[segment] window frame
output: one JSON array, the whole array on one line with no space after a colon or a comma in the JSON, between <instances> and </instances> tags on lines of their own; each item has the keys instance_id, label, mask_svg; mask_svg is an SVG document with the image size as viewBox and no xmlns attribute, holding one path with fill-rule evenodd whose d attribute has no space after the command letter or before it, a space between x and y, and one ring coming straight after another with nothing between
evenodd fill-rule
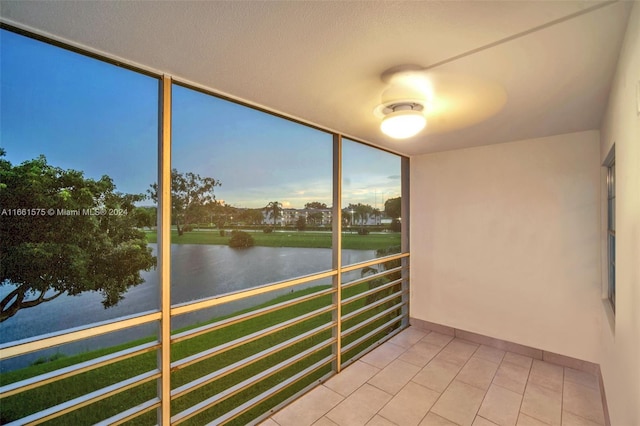
<instances>
[{"instance_id":1,"label":"window frame","mask_svg":"<svg viewBox=\"0 0 640 426\"><path fill-rule=\"evenodd\" d=\"M409 157L354 138L350 140L400 157L402 177L401 252L394 255L344 267L340 261L341 233L341 148L342 134L284 115L216 93L206 88L175 80L172 76L117 60L101 53L70 45L33 32L0 22L0 29L12 32L122 68L158 79L158 210L158 250L160 305L158 309L99 323L91 323L81 327L54 332L0 345L0 360L16 357L29 353L144 324L156 324L158 328L157 340L133 348L7 385L3 387L3 397L15 394L129 358L138 354L155 351L157 355L156 368L142 376L136 376L136 385L157 380L156 398L111 417L108 421L122 421L156 410L158 424L171 423L171 403L173 399L171 389L171 347L178 340L171 332L170 319L181 314L259 293L265 293L277 288L289 287L318 278L333 277L335 297L331 305L334 312L332 323L334 345L332 371L323 378L326 379L348 365L350 361L342 362L341 354L351 349L341 348L342 330L340 322L342 317L341 273L392 260L399 260L402 264L401 290L397 293L401 300L401 315L360 339L376 336L397 321L401 327L370 344L354 358L358 358L409 326L409 219ZM332 134L334 139L333 170L334 182L334 216L333 237L334 266L328 271L269 284L243 292L225 295L227 299L216 297L180 305L172 305L170 297L170 257L171 173L172 85L186 87L311 128ZM44 420L56 417L97 402L107 396L129 389L127 380L81 397L29 415L29 419ZM278 406L291 402L309 387L290 397ZM269 413L265 413L255 421L263 420Z\"/></svg>"},{"instance_id":2,"label":"window frame","mask_svg":"<svg viewBox=\"0 0 640 426\"><path fill-rule=\"evenodd\" d=\"M615 144L602 165L606 168L606 261L606 297L614 315L616 310L615 295L616 280L615 277L615 269L616 235L615 231L616 225L615 210L616 189L615 166Z\"/></svg>"}]
</instances>

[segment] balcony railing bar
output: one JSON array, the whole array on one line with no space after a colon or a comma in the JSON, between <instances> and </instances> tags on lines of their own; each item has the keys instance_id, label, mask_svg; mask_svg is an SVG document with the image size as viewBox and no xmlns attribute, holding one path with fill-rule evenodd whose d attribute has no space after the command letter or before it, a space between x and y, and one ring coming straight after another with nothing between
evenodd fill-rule
<instances>
[{"instance_id":1,"label":"balcony railing bar","mask_svg":"<svg viewBox=\"0 0 640 426\"><path fill-rule=\"evenodd\" d=\"M359 293L349 298L343 299L342 304L344 306L351 303L355 301L376 293L389 288L397 285L402 282L402 278L398 279L390 282Z\"/></svg>"},{"instance_id":2,"label":"balcony railing bar","mask_svg":"<svg viewBox=\"0 0 640 426\"><path fill-rule=\"evenodd\" d=\"M214 381L276 353L283 349L287 348L303 341L308 338L330 329L334 326L333 322L329 322L319 327L313 329L281 343L238 361L221 369L199 378L173 390L170 398L175 399Z\"/></svg>"},{"instance_id":3,"label":"balcony railing bar","mask_svg":"<svg viewBox=\"0 0 640 426\"><path fill-rule=\"evenodd\" d=\"M335 306L327 306L289 320L250 334L207 350L195 354L172 363L171 370L174 371L196 363L242 345L282 330L312 318L318 315L332 311Z\"/></svg>"},{"instance_id":4,"label":"balcony railing bar","mask_svg":"<svg viewBox=\"0 0 640 426\"><path fill-rule=\"evenodd\" d=\"M350 281L341 285L342 289L346 289L357 285L367 281L385 276L397 272L401 272L403 266L399 266L388 270L369 275L363 277L356 280Z\"/></svg>"},{"instance_id":5,"label":"balcony railing bar","mask_svg":"<svg viewBox=\"0 0 640 426\"><path fill-rule=\"evenodd\" d=\"M385 303L401 296L403 291L398 291L386 297L372 303L354 311L347 314L343 315L342 320L344 322L364 313L373 308L381 305Z\"/></svg>"},{"instance_id":6,"label":"balcony railing bar","mask_svg":"<svg viewBox=\"0 0 640 426\"><path fill-rule=\"evenodd\" d=\"M103 388L49 408L35 413L8 424L12 426L23 425L36 425L60 416L83 407L127 390L135 387L160 377L160 371L156 369Z\"/></svg>"},{"instance_id":7,"label":"balcony railing bar","mask_svg":"<svg viewBox=\"0 0 640 426\"><path fill-rule=\"evenodd\" d=\"M276 385L259 395L251 399L243 404L228 412L226 414L207 424L207 426L217 426L225 423L241 415L255 406L278 393L284 389L313 373L333 361L336 356L333 354L328 356L291 377ZM322 380L334 374L332 372L323 377Z\"/></svg>"},{"instance_id":8,"label":"balcony railing bar","mask_svg":"<svg viewBox=\"0 0 640 426\"><path fill-rule=\"evenodd\" d=\"M160 343L156 341L134 347L77 364L33 377L16 382L0 387L0 399L25 391L45 385L49 383L64 379L101 367L158 349Z\"/></svg>"},{"instance_id":9,"label":"balcony railing bar","mask_svg":"<svg viewBox=\"0 0 640 426\"><path fill-rule=\"evenodd\" d=\"M401 326L387 334L375 342L365 348L351 357L343 363L343 368L346 368L350 365L355 362L363 356L370 352L374 350L381 345L389 340L402 331L408 327L406 326Z\"/></svg>"},{"instance_id":10,"label":"balcony railing bar","mask_svg":"<svg viewBox=\"0 0 640 426\"><path fill-rule=\"evenodd\" d=\"M67 329L63 331L50 333L21 340L13 341L7 344L0 345L0 361L44 349L108 333L122 330L128 328L141 325L161 319L161 313L154 310L122 317L117 319L94 323L78 327Z\"/></svg>"},{"instance_id":11,"label":"balcony railing bar","mask_svg":"<svg viewBox=\"0 0 640 426\"><path fill-rule=\"evenodd\" d=\"M402 307L404 303L401 302L371 317L366 320L361 322L356 325L349 328L343 331L340 338L344 338L363 328L379 319L392 312Z\"/></svg>"},{"instance_id":12,"label":"balcony railing bar","mask_svg":"<svg viewBox=\"0 0 640 426\"><path fill-rule=\"evenodd\" d=\"M275 365L217 394L210 397L172 417L172 424L178 424L210 408L215 403L219 403L239 393L253 385L293 365L297 362L329 346L334 343L334 339L330 338Z\"/></svg>"},{"instance_id":13,"label":"balcony railing bar","mask_svg":"<svg viewBox=\"0 0 640 426\"><path fill-rule=\"evenodd\" d=\"M114 416L104 420L95 424L95 426L113 426L122 424L128 421L145 413L153 410L159 407L161 403L159 396L148 401L130 409L124 411Z\"/></svg>"},{"instance_id":14,"label":"balcony railing bar","mask_svg":"<svg viewBox=\"0 0 640 426\"><path fill-rule=\"evenodd\" d=\"M283 302L252 311L210 324L190 330L177 334L172 337L172 343L176 343L225 327L268 313L272 312L307 301L323 296L332 294L335 290L330 288L325 290L320 291Z\"/></svg>"},{"instance_id":15,"label":"balcony railing bar","mask_svg":"<svg viewBox=\"0 0 640 426\"><path fill-rule=\"evenodd\" d=\"M364 267L371 266L399 259L401 259L410 255L409 253L397 253L399 254L392 255L371 260L363 262L357 263L342 267L342 273L348 272L364 268Z\"/></svg>"},{"instance_id":16,"label":"balcony railing bar","mask_svg":"<svg viewBox=\"0 0 640 426\"><path fill-rule=\"evenodd\" d=\"M343 346L343 354L347 352L353 348L364 342L378 333L379 333L393 324L397 322L402 320L402 316L398 316L385 323L347 345Z\"/></svg>"},{"instance_id":17,"label":"balcony railing bar","mask_svg":"<svg viewBox=\"0 0 640 426\"><path fill-rule=\"evenodd\" d=\"M188 302L172 306L171 317L176 316L220 305L273 291L290 287L333 276L337 274L337 270L332 270L300 277L292 280L282 281L257 287L247 290L242 290L212 297L213 298L201 299L196 302Z\"/></svg>"}]
</instances>

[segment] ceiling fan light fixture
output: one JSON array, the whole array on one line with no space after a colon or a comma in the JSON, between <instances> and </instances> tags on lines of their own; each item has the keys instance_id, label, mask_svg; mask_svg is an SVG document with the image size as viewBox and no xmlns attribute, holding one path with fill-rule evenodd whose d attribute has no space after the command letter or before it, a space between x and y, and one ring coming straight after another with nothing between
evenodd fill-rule
<instances>
[{"instance_id":1,"label":"ceiling fan light fixture","mask_svg":"<svg viewBox=\"0 0 640 426\"><path fill-rule=\"evenodd\" d=\"M413 103L401 103L388 106L384 109L391 111L384 115L380 127L382 132L394 139L405 139L413 136L420 132L426 125L426 119L423 113L423 105Z\"/></svg>"}]
</instances>

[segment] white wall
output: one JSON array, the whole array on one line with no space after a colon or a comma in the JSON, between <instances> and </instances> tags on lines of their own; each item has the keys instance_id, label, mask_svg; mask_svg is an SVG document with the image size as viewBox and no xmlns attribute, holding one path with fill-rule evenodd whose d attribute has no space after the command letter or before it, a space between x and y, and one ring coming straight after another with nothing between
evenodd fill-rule
<instances>
[{"instance_id":1,"label":"white wall","mask_svg":"<svg viewBox=\"0 0 640 426\"><path fill-rule=\"evenodd\" d=\"M599 362L600 329L602 325L600 291L600 176L599 131L590 131L419 156L411 159L411 316L417 318L594 362Z\"/></svg>"},{"instance_id":2,"label":"white wall","mask_svg":"<svg viewBox=\"0 0 640 426\"><path fill-rule=\"evenodd\" d=\"M607 110L601 131L601 161L605 157L615 141L616 170L616 314L609 327L609 314L604 303L601 309L602 322L606 324L602 329L602 345L603 349L601 365L612 425L640 425L640 117L637 111L636 89L640 81L640 4L636 3L632 10L611 93Z\"/></svg>"}]
</instances>

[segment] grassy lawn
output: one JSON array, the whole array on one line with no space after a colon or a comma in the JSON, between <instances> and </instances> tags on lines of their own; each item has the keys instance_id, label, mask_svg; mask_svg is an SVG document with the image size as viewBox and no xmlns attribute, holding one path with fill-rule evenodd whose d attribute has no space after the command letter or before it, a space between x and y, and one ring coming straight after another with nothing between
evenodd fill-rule
<instances>
[{"instance_id":1,"label":"grassy lawn","mask_svg":"<svg viewBox=\"0 0 640 426\"><path fill-rule=\"evenodd\" d=\"M325 232L297 232L299 231L265 233L261 231L249 231L255 241L255 246L277 247L331 248L331 233ZM386 233L362 235L343 233L342 245L344 249L374 250L396 246L400 246L401 233ZM229 233L225 236L220 236L217 230L211 231L190 231L179 237L177 231L172 231L172 244L194 244L227 245L230 237ZM146 231L148 243L157 243L157 237L156 232Z\"/></svg>"},{"instance_id":2,"label":"grassy lawn","mask_svg":"<svg viewBox=\"0 0 640 426\"><path fill-rule=\"evenodd\" d=\"M3 399L1 423L8 422L156 368L156 352L151 352ZM331 305L331 296L323 296L284 308L172 345L172 360L178 360L323 307ZM222 353L171 373L172 389L176 388L203 376L331 321L331 313L325 313ZM327 330L292 346L270 355L172 401L172 415L177 413L227 389L331 337L331 330ZM92 424L155 397L156 383L151 381L53 420L46 424L73 425ZM209 422L325 357L331 354L330 347L317 352L287 368L217 403L202 413L184 423L198 425ZM119 346L63 358L3 374L2 384L10 383L110 353L142 343L138 341ZM328 365L229 423L233 425L243 425L332 370ZM214 318L213 322L321 290L327 287L313 287L278 297L264 304L235 313L226 317ZM353 340L389 320L393 312L360 330L342 344ZM155 410L132 420L126 424L156 424ZM355 318L344 326L351 326L392 305L387 303ZM370 289L368 282L343 290L343 299ZM385 330L353 350L345 358L349 358L390 331ZM344 307L345 314L366 305L366 297Z\"/></svg>"}]
</instances>

